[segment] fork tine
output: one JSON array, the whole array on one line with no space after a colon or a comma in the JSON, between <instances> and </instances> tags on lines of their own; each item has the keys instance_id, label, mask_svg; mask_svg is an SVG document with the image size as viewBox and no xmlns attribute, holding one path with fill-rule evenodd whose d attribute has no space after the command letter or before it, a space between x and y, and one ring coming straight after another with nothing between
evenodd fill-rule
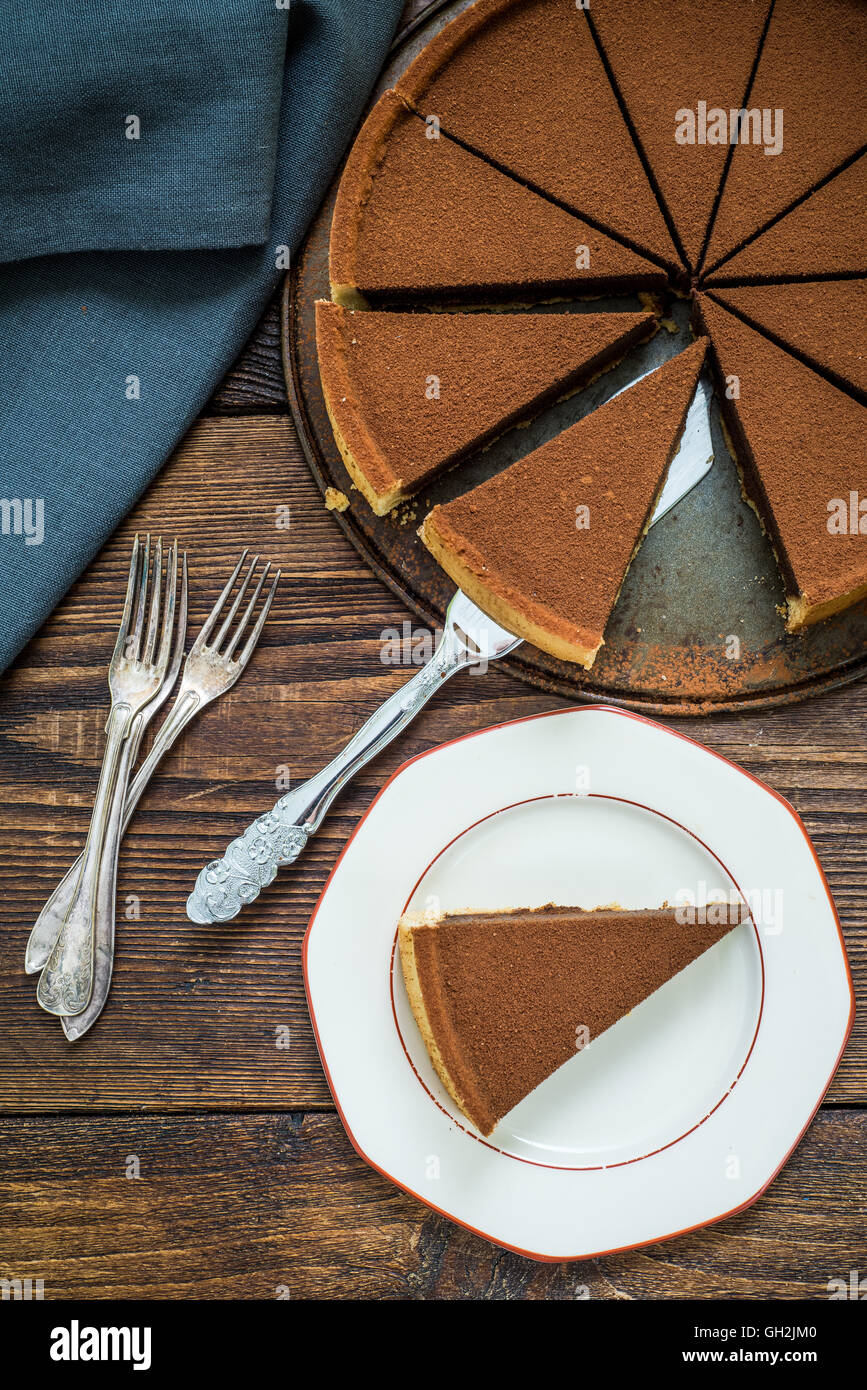
<instances>
[{"instance_id":1,"label":"fork tine","mask_svg":"<svg viewBox=\"0 0 867 1390\"><path fill-rule=\"evenodd\" d=\"M231 659L247 625L265 581L271 569L271 563L267 562L244 612L240 622L230 642L223 653L226 660Z\"/></svg>"},{"instance_id":2,"label":"fork tine","mask_svg":"<svg viewBox=\"0 0 867 1390\"><path fill-rule=\"evenodd\" d=\"M178 619L179 649L182 657L185 642L188 619L188 581L187 552L183 551L181 585L181 595Z\"/></svg>"},{"instance_id":3,"label":"fork tine","mask_svg":"<svg viewBox=\"0 0 867 1390\"><path fill-rule=\"evenodd\" d=\"M219 651L228 633L246 593L259 561L258 553L253 558L240 586L231 607L211 645L214 651Z\"/></svg>"},{"instance_id":4,"label":"fork tine","mask_svg":"<svg viewBox=\"0 0 867 1390\"><path fill-rule=\"evenodd\" d=\"M177 542L176 539L168 551L166 571L166 598L162 621L162 633L156 668L165 675L168 668L169 656L171 651L175 620L177 580Z\"/></svg>"},{"instance_id":5,"label":"fork tine","mask_svg":"<svg viewBox=\"0 0 867 1390\"><path fill-rule=\"evenodd\" d=\"M231 607L211 645L214 652L219 650L234 620L259 561L258 553L253 558L246 574L239 588Z\"/></svg>"},{"instance_id":6,"label":"fork tine","mask_svg":"<svg viewBox=\"0 0 867 1390\"><path fill-rule=\"evenodd\" d=\"M175 636L170 661L167 666L164 679L170 688L174 686L183 659L186 640L188 605L188 580L186 551L182 555L180 597L177 607L177 619L174 630Z\"/></svg>"},{"instance_id":7,"label":"fork tine","mask_svg":"<svg viewBox=\"0 0 867 1390\"><path fill-rule=\"evenodd\" d=\"M195 645L200 648L207 640L218 618L223 606L235 583L248 554L249 549L245 548L211 612L205 622L200 632Z\"/></svg>"},{"instance_id":8,"label":"fork tine","mask_svg":"<svg viewBox=\"0 0 867 1390\"><path fill-rule=\"evenodd\" d=\"M162 541L160 536L157 541L154 556L149 616L146 640L143 655L144 661L148 664L152 664L155 650L162 589Z\"/></svg>"},{"instance_id":9,"label":"fork tine","mask_svg":"<svg viewBox=\"0 0 867 1390\"><path fill-rule=\"evenodd\" d=\"M128 582L121 621L116 642L115 652L120 655L123 651L127 641L135 596L138 586L140 547L140 538L136 532L131 556Z\"/></svg>"},{"instance_id":10,"label":"fork tine","mask_svg":"<svg viewBox=\"0 0 867 1390\"><path fill-rule=\"evenodd\" d=\"M142 560L142 571L135 617L134 625L129 644L130 650L128 654L131 660L137 660L141 654L141 641L147 597L150 565L150 534L147 533Z\"/></svg>"},{"instance_id":11,"label":"fork tine","mask_svg":"<svg viewBox=\"0 0 867 1390\"><path fill-rule=\"evenodd\" d=\"M252 653L256 646L269 613L281 574L279 569L275 575L261 612L254 628L238 659L238 663L243 671Z\"/></svg>"}]
</instances>

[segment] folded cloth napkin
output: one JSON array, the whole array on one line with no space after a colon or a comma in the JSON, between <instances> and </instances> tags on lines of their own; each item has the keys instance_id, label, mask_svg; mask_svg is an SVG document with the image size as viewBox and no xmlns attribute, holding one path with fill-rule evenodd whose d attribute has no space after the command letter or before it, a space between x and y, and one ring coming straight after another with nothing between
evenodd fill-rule
<instances>
[{"instance_id":1,"label":"folded cloth napkin","mask_svg":"<svg viewBox=\"0 0 867 1390\"><path fill-rule=\"evenodd\" d=\"M135 0L94 0L82 7L64 0L12 1L4 11L5 71L0 103L0 672L12 660L147 486L240 351L272 293L319 202L359 118L403 6L402 0L291 0Z\"/></svg>"}]
</instances>

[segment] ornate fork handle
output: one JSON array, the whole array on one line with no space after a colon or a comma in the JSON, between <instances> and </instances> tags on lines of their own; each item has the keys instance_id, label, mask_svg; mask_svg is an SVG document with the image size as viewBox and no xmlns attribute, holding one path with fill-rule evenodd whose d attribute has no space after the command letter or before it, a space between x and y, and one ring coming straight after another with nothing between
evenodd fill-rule
<instances>
[{"instance_id":1,"label":"ornate fork handle","mask_svg":"<svg viewBox=\"0 0 867 1390\"><path fill-rule=\"evenodd\" d=\"M156 736L150 751L130 784L131 769L136 760L145 725L141 717L137 717L122 754L117 790L121 788L126 795L121 807L113 806L104 854L116 854L140 800L161 760L199 709L201 700L189 693L179 697ZM29 975L42 970L48 960L73 900L81 871L83 853L72 864L44 907L31 933L26 952L25 969ZM109 912L112 919L109 941L114 941L114 870L100 884L97 910L98 926ZM97 941L96 973L105 957ZM179 626L181 644L186 624L185 615ZM123 815L118 825L112 823L120 811Z\"/></svg>"},{"instance_id":2,"label":"ornate fork handle","mask_svg":"<svg viewBox=\"0 0 867 1390\"><path fill-rule=\"evenodd\" d=\"M448 626L432 658L413 678L387 699L356 733L339 755L322 771L278 800L272 810L252 823L244 833L229 845L223 858L210 862L201 872L186 905L189 919L200 924L229 920L273 881L279 868L291 864L302 851L310 835L318 829L331 803L353 775L399 734L450 676L478 660Z\"/></svg>"},{"instance_id":3,"label":"ornate fork handle","mask_svg":"<svg viewBox=\"0 0 867 1390\"><path fill-rule=\"evenodd\" d=\"M37 996L40 1004L48 1012L56 1014L75 1014L83 1010L91 995L94 960L94 934L99 872L124 742L129 732L130 710L126 704L114 704L108 720L105 752L79 878L67 915L39 981Z\"/></svg>"},{"instance_id":4,"label":"ornate fork handle","mask_svg":"<svg viewBox=\"0 0 867 1390\"><path fill-rule=\"evenodd\" d=\"M132 765L137 755L143 733L144 722L141 715L134 717L129 734L123 746L98 872L93 941L93 982L90 997L84 1009L75 1014L62 1016L61 1020L65 1035L71 1042L84 1034L101 1011L109 990L113 968L115 932L115 896L124 804ZM73 879L63 912L68 911L75 885L74 869L63 882Z\"/></svg>"}]
</instances>

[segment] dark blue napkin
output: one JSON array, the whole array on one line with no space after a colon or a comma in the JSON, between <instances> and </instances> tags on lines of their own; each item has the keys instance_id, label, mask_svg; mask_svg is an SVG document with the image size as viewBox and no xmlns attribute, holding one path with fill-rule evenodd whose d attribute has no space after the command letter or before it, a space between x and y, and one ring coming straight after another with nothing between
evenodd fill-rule
<instances>
[{"instance_id":1,"label":"dark blue napkin","mask_svg":"<svg viewBox=\"0 0 867 1390\"><path fill-rule=\"evenodd\" d=\"M273 0L99 0L82 7L55 0L14 2L4 12L4 77L0 100L0 370L0 671L12 660L147 486L231 364L254 327L333 174L387 51L403 0L292 0L291 9Z\"/></svg>"}]
</instances>

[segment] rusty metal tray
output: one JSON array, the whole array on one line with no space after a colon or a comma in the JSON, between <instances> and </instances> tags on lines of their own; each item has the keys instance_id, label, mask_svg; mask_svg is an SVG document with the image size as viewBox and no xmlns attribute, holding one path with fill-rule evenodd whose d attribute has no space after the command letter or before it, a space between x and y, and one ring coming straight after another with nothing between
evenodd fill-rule
<instances>
[{"instance_id":1,"label":"rusty metal tray","mask_svg":"<svg viewBox=\"0 0 867 1390\"><path fill-rule=\"evenodd\" d=\"M763 708L790 703L867 675L867 600L795 637L785 633L778 608L784 595L774 556L752 510L742 500L736 470L723 438L716 399L711 407L715 462L708 476L648 534L631 568L606 632L606 643L590 672L557 660L525 643L502 665L513 674L542 689L582 701L607 701L652 714L684 715ZM332 516L373 570L427 627L439 626L454 586L417 538L416 529L431 504L451 498L525 454L589 412L632 379L691 342L688 303L672 295L668 308L671 331L663 330L582 393L549 409L528 427L513 429L485 452L441 477L397 514L377 518L352 486L332 436L319 381L314 330L314 301L329 297L327 259L336 182L312 225L286 282L282 310L283 357L291 408L310 468L321 490L338 488L352 500L349 510ZM391 85L425 43L469 2L433 4L397 38L374 97ZM640 309L638 299L621 298L547 306L546 313Z\"/></svg>"}]
</instances>

